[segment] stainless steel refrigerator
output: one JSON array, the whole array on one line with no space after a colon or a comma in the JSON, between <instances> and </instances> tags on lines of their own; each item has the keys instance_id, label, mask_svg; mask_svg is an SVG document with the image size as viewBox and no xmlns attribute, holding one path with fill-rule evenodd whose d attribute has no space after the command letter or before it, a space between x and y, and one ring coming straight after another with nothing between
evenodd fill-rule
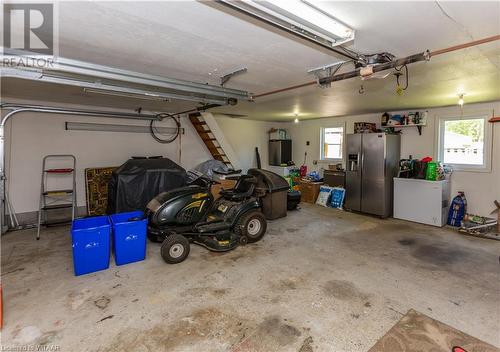
<instances>
[{"instance_id":1,"label":"stainless steel refrigerator","mask_svg":"<svg viewBox=\"0 0 500 352\"><path fill-rule=\"evenodd\" d=\"M400 153L400 136L382 133L368 133L364 134L348 134L346 139L347 153L345 208L350 210L363 212L383 217L387 217L391 215L393 210L393 178L397 176L399 167Z\"/></svg>"},{"instance_id":2,"label":"stainless steel refrigerator","mask_svg":"<svg viewBox=\"0 0 500 352\"><path fill-rule=\"evenodd\" d=\"M281 164L285 164L289 163L292 159L292 140L269 140L269 165L276 166L280 166Z\"/></svg>"}]
</instances>

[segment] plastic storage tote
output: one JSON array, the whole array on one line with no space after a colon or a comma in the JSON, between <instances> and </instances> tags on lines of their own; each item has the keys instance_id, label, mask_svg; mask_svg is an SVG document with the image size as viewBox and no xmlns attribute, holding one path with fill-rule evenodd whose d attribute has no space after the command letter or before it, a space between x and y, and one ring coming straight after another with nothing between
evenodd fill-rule
<instances>
[{"instance_id":1,"label":"plastic storage tote","mask_svg":"<svg viewBox=\"0 0 500 352\"><path fill-rule=\"evenodd\" d=\"M146 253L146 236L148 220L144 216L143 212L139 211L132 212L120 213L110 216L113 229L113 249L116 265L121 265L144 260Z\"/></svg>"},{"instance_id":2,"label":"plastic storage tote","mask_svg":"<svg viewBox=\"0 0 500 352\"><path fill-rule=\"evenodd\" d=\"M75 276L81 275L109 268L111 226L107 216L100 216L81 219L77 219L73 221L71 231L72 237L73 259Z\"/></svg>"}]
</instances>

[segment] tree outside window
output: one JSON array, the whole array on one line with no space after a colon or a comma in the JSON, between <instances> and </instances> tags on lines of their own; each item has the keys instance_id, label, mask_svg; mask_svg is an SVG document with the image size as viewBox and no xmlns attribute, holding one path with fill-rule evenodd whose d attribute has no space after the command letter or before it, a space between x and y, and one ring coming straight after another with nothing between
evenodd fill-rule
<instances>
[{"instance_id":1,"label":"tree outside window","mask_svg":"<svg viewBox=\"0 0 500 352\"><path fill-rule=\"evenodd\" d=\"M449 121L445 121L444 125L443 156L443 163L448 164L484 165L484 119L479 119L453 120Z\"/></svg>"},{"instance_id":2,"label":"tree outside window","mask_svg":"<svg viewBox=\"0 0 500 352\"><path fill-rule=\"evenodd\" d=\"M492 124L488 122L488 116L481 116L457 117L445 117L439 119L438 140L438 153L437 158L457 171L470 171L487 172L491 171Z\"/></svg>"}]
</instances>

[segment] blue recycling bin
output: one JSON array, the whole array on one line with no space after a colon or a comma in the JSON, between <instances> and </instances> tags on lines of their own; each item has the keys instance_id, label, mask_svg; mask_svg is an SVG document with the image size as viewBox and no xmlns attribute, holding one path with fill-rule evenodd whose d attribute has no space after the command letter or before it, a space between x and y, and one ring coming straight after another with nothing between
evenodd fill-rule
<instances>
[{"instance_id":1,"label":"blue recycling bin","mask_svg":"<svg viewBox=\"0 0 500 352\"><path fill-rule=\"evenodd\" d=\"M121 265L144 260L146 255L146 237L148 220L144 217L144 213L140 211L135 211L131 212L119 213L110 216L113 230L113 249L116 265Z\"/></svg>"},{"instance_id":2,"label":"blue recycling bin","mask_svg":"<svg viewBox=\"0 0 500 352\"><path fill-rule=\"evenodd\" d=\"M109 268L110 250L111 225L107 216L101 216L97 217L92 217L74 220L71 227L73 256L74 272L76 276L91 273Z\"/></svg>"}]
</instances>

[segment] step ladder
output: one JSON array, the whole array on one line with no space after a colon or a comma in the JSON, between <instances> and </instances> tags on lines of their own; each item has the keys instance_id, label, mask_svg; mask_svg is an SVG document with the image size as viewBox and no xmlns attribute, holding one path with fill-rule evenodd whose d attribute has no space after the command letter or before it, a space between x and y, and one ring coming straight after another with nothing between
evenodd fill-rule
<instances>
[{"instance_id":1,"label":"step ladder","mask_svg":"<svg viewBox=\"0 0 500 352\"><path fill-rule=\"evenodd\" d=\"M40 240L40 234L41 226L53 226L67 224L74 220L76 213L76 159L74 155L48 155L43 158L42 167L41 185L39 209L38 215L37 240ZM48 184L49 179L57 178L67 178L71 177L71 188L65 189L49 189ZM60 219L50 222L48 214L62 209L71 209L71 218ZM48 168L50 164L58 160L60 163L62 159L66 159L71 160L71 164L66 167L52 168Z\"/></svg>"},{"instance_id":2,"label":"step ladder","mask_svg":"<svg viewBox=\"0 0 500 352\"><path fill-rule=\"evenodd\" d=\"M235 169L235 168L224 151L220 144L201 114L202 113L196 112L188 115L191 122L195 129L214 159L222 162L227 165L231 169Z\"/></svg>"}]
</instances>

